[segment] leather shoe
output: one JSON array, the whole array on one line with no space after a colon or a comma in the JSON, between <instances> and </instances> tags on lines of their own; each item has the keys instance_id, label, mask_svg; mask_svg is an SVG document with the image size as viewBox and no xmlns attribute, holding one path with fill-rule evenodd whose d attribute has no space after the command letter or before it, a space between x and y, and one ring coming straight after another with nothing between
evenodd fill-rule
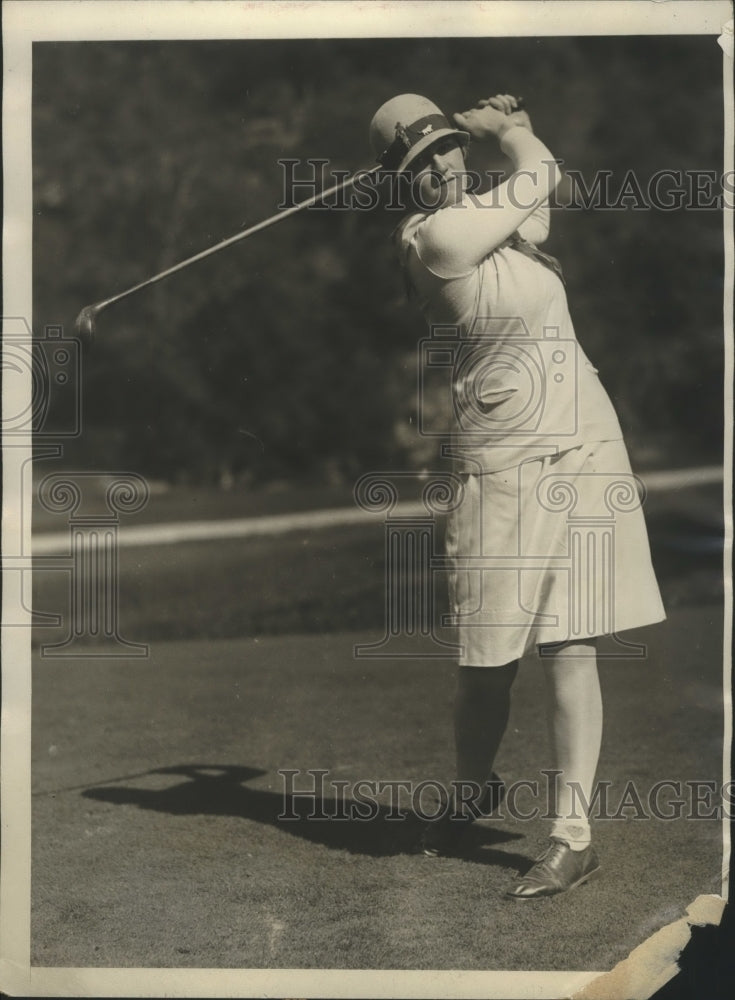
<instances>
[{"instance_id":1,"label":"leather shoe","mask_svg":"<svg viewBox=\"0 0 735 1000\"><path fill-rule=\"evenodd\" d=\"M499 807L505 796L505 786L501 778L493 771L485 792L477 807L480 817L470 812L463 815L457 815L452 804L441 817L427 823L422 832L419 845L420 850L427 856L434 857L450 855L456 851L463 835L476 818L488 817Z\"/></svg>"},{"instance_id":2,"label":"leather shoe","mask_svg":"<svg viewBox=\"0 0 735 1000\"><path fill-rule=\"evenodd\" d=\"M568 891L588 881L599 872L600 864L594 848L590 845L582 851L573 851L565 841L552 837L550 844L526 874L518 877L511 887L506 891L506 896L515 899L535 899L554 895Z\"/></svg>"}]
</instances>

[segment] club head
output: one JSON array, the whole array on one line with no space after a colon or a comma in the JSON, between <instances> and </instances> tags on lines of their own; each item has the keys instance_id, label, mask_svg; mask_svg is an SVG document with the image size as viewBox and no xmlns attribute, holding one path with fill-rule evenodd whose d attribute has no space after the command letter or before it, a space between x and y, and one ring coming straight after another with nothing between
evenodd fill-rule
<instances>
[{"instance_id":1,"label":"club head","mask_svg":"<svg viewBox=\"0 0 735 1000\"><path fill-rule=\"evenodd\" d=\"M97 308L93 305L88 305L81 310L75 322L75 326L77 334L85 343L89 344L93 341L96 330L96 322Z\"/></svg>"}]
</instances>

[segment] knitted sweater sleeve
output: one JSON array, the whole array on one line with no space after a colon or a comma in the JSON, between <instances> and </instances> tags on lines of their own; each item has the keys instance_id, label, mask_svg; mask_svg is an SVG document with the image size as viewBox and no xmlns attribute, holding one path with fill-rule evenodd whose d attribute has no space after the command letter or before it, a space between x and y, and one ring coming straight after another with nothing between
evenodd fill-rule
<instances>
[{"instance_id":1,"label":"knitted sweater sleeve","mask_svg":"<svg viewBox=\"0 0 735 1000\"><path fill-rule=\"evenodd\" d=\"M541 221L543 217L542 206L561 179L560 169L547 147L526 128L515 126L508 129L500 140L501 148L511 157L515 171L505 182L482 195L467 194L456 204L440 209L428 218L418 234L416 248L421 260L435 273L447 279L466 274L538 211L542 211L531 224L536 236L543 237Z\"/></svg>"},{"instance_id":2,"label":"knitted sweater sleeve","mask_svg":"<svg viewBox=\"0 0 735 1000\"><path fill-rule=\"evenodd\" d=\"M550 211L548 199L541 204L522 222L517 231L522 238L537 245L541 244L548 238L550 230Z\"/></svg>"}]
</instances>

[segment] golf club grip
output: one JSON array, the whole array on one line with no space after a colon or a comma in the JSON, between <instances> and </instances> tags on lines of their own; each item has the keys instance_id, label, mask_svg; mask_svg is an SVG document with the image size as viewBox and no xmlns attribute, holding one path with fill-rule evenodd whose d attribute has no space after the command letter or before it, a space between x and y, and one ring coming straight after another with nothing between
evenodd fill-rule
<instances>
[{"instance_id":1,"label":"golf club grip","mask_svg":"<svg viewBox=\"0 0 735 1000\"><path fill-rule=\"evenodd\" d=\"M524 98L522 97L516 97L516 106L512 111L522 111L527 110ZM478 104L477 107L481 108L489 105L491 99L485 99L485 104Z\"/></svg>"}]
</instances>

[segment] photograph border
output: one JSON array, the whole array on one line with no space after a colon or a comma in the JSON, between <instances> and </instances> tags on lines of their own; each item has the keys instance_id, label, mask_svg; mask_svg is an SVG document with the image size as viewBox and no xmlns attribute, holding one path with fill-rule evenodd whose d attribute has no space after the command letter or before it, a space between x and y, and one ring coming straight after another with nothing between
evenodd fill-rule
<instances>
[{"instance_id":1,"label":"photograph border","mask_svg":"<svg viewBox=\"0 0 735 1000\"><path fill-rule=\"evenodd\" d=\"M711 35L713 58L733 8L727 0L677 0L667 3L610 0L490 2L389 2L243 3L227 0L104 0L10 0L3 5L3 157L4 179L3 273L3 329L10 318L32 318L32 182L31 91L32 43L42 41L328 38L613 35ZM12 995L141 996L455 997L550 998L575 995L604 972L522 972L289 969L53 968L31 966L30 897L31 861L31 651L29 626L2 629L2 844L0 892L0 989ZM733 331L733 206L726 206L723 216L725 274L723 308L725 337L724 506L725 521L723 675L724 715L723 782L729 782L732 733L731 676L732 565ZM20 488L33 456L30 437L3 435L2 547L5 565L21 564L31 551L30 496ZM724 132L723 171L733 170L732 27L720 45L723 67ZM24 573L3 573L3 623L26 612L22 596ZM29 373L26 383L13 379L14 398L3 397L4 412L15 412L32 393ZM723 899L728 893L730 848L729 819L723 818ZM706 922L717 922L715 906Z\"/></svg>"}]
</instances>

